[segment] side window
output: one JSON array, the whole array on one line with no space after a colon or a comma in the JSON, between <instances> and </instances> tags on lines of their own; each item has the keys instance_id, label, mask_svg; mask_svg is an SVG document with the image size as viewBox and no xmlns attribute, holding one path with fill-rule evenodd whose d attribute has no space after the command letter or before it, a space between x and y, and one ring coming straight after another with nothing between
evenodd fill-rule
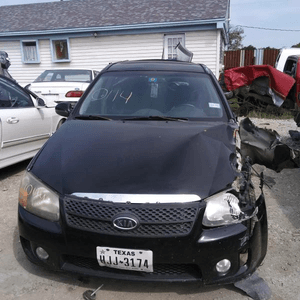
<instances>
[{"instance_id":1,"label":"side window","mask_svg":"<svg viewBox=\"0 0 300 300\"><path fill-rule=\"evenodd\" d=\"M291 59L288 59L285 64L283 72L294 77L296 73L296 68L297 62Z\"/></svg>"},{"instance_id":2,"label":"side window","mask_svg":"<svg viewBox=\"0 0 300 300\"><path fill-rule=\"evenodd\" d=\"M34 40L30 40L32 41L21 41L21 48L22 58L22 62L27 64L32 63L40 63L38 41Z\"/></svg>"},{"instance_id":3,"label":"side window","mask_svg":"<svg viewBox=\"0 0 300 300\"><path fill-rule=\"evenodd\" d=\"M180 42L184 47L185 45L185 35L183 34L180 34L176 35L165 35L164 38L164 59L176 59L177 55L176 48L175 50L176 45Z\"/></svg>"},{"instance_id":4,"label":"side window","mask_svg":"<svg viewBox=\"0 0 300 300\"><path fill-rule=\"evenodd\" d=\"M51 40L52 58L53 62L69 62L70 60L70 53L69 40L67 39L62 39L54 40L55 39Z\"/></svg>"},{"instance_id":5,"label":"side window","mask_svg":"<svg viewBox=\"0 0 300 300\"><path fill-rule=\"evenodd\" d=\"M32 101L29 95L13 82L9 81L2 77L0 77L0 109L11 108L29 107L33 107L34 106Z\"/></svg>"}]
</instances>

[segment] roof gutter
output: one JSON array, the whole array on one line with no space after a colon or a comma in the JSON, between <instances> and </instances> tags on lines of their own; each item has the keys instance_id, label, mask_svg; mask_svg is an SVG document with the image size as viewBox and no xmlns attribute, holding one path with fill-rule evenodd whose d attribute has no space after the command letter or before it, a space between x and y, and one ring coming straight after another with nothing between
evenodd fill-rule
<instances>
[{"instance_id":1,"label":"roof gutter","mask_svg":"<svg viewBox=\"0 0 300 300\"><path fill-rule=\"evenodd\" d=\"M211 24L216 24L216 28L219 28L218 24L225 22L225 19L218 18L220 19L199 20L174 22L154 23L139 24L129 25L123 25L107 26L97 27L75 28L63 28L47 30L25 31L0 32L0 37L4 37L23 36L50 35L59 34L65 34L97 32L124 31L126 30L147 29L156 29L184 26L204 25Z\"/></svg>"}]
</instances>

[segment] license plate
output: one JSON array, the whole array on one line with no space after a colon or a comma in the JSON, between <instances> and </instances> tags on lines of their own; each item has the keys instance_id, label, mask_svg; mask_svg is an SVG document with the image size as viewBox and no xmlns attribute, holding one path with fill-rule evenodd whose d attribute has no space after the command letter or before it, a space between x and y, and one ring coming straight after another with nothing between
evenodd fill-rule
<instances>
[{"instance_id":1,"label":"license plate","mask_svg":"<svg viewBox=\"0 0 300 300\"><path fill-rule=\"evenodd\" d=\"M153 252L150 250L146 250L126 249L122 248L100 247L96 247L97 259L100 266L120 269L147 272L153 272Z\"/></svg>"}]
</instances>

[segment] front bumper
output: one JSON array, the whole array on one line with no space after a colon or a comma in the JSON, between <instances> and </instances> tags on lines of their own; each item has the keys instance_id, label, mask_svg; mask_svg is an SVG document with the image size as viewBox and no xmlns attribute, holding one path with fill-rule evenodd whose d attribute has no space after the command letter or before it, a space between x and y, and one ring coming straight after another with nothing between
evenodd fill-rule
<instances>
[{"instance_id":1,"label":"front bumper","mask_svg":"<svg viewBox=\"0 0 300 300\"><path fill-rule=\"evenodd\" d=\"M26 255L33 262L57 270L73 272L84 275L127 280L176 282L199 281L205 284L224 284L236 282L253 273L263 260L267 250L267 218L264 198L262 194L257 201L258 213L255 219L244 223L216 228L202 228L202 219L204 211L204 206L198 208L197 217L189 233L176 236L169 233L155 237L155 233L151 236L121 236L109 234L99 234L99 230L84 230L69 226L63 207L61 213L61 221L57 223L48 221L35 216L28 212L19 205L19 230L21 242ZM132 249L149 249L153 251L154 272L150 273L134 271L129 271L100 267L96 258L96 246L114 247ZM227 259L232 263L228 272L224 274L217 271L216 264L223 259ZM41 247L46 250L49 255L48 260L40 260L35 253L37 247Z\"/></svg>"}]
</instances>

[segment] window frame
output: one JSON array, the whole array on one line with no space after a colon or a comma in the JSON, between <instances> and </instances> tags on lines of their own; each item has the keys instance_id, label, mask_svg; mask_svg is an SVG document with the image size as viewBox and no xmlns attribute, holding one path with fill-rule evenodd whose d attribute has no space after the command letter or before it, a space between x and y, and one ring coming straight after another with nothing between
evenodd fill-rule
<instances>
[{"instance_id":1,"label":"window frame","mask_svg":"<svg viewBox=\"0 0 300 300\"><path fill-rule=\"evenodd\" d=\"M65 38L54 38L50 39L51 52L52 62L58 63L65 62L69 62L71 61L70 56L70 47L69 38L63 37ZM67 50L68 58L60 59L58 59L56 53L54 45L55 41L56 42L59 41L65 41L67 45Z\"/></svg>"},{"instance_id":2,"label":"window frame","mask_svg":"<svg viewBox=\"0 0 300 300\"><path fill-rule=\"evenodd\" d=\"M293 77L294 78L296 74L297 66L297 59L296 59L292 57L288 57L285 63L283 71L284 73L289 75Z\"/></svg>"},{"instance_id":3,"label":"window frame","mask_svg":"<svg viewBox=\"0 0 300 300\"><path fill-rule=\"evenodd\" d=\"M168 44L168 39L171 38L182 38L182 46L186 47L185 46L185 33L178 33L176 34L165 34L164 37L164 42L163 55L163 59L169 59ZM175 59L175 57L173 55L175 53L172 53L172 57L171 59ZM174 45L171 46L175 47Z\"/></svg>"},{"instance_id":4,"label":"window frame","mask_svg":"<svg viewBox=\"0 0 300 300\"><path fill-rule=\"evenodd\" d=\"M21 47L22 63L27 64L35 64L40 63L39 46L38 40L21 40L20 43L21 43ZM25 52L25 47L26 47L25 43L35 43L36 59L34 60L26 60L24 50Z\"/></svg>"},{"instance_id":5,"label":"window frame","mask_svg":"<svg viewBox=\"0 0 300 300\"><path fill-rule=\"evenodd\" d=\"M28 99L28 105L24 106L1 106L0 104L0 109L11 109L30 108L35 107L33 100L29 93L16 83L2 75L1 77L0 75L0 89L2 92L5 91L5 94L10 96L9 97L17 95L11 92L16 92L16 93L25 97L23 100L27 97L26 102ZM9 101L10 105L11 103L12 105L13 99L8 98L4 98L2 99L0 94L0 101ZM20 102L20 99L16 100L18 101L19 100Z\"/></svg>"}]
</instances>

